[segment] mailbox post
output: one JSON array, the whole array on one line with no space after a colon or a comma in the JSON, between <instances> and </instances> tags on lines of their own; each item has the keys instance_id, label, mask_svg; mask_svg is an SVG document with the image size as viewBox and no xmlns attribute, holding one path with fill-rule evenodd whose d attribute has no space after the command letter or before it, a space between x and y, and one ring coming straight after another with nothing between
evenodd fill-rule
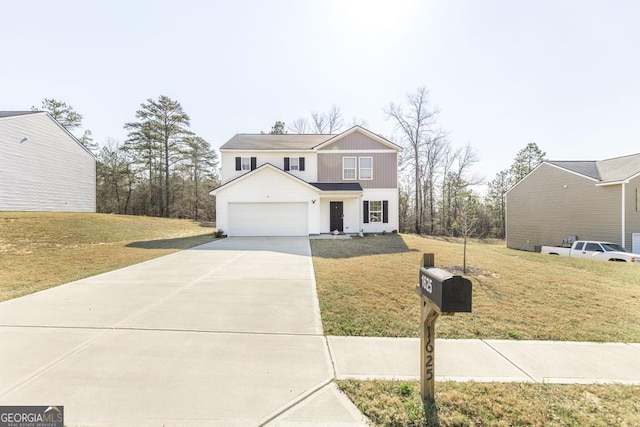
<instances>
[{"instance_id":1,"label":"mailbox post","mask_svg":"<svg viewBox=\"0 0 640 427\"><path fill-rule=\"evenodd\" d=\"M471 312L472 292L472 286L469 280L434 267L434 254L426 252L423 256L422 266L420 269L419 282L416 288L416 292L421 298L421 319L420 323L421 367L420 371L421 395L424 401L434 402L435 392L435 322L440 314L452 314L458 312Z\"/></svg>"}]
</instances>

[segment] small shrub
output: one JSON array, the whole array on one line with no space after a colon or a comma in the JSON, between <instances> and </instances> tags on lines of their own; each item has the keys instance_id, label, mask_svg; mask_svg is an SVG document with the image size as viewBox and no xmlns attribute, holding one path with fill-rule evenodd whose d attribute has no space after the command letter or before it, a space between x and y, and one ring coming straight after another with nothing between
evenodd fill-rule
<instances>
[{"instance_id":1,"label":"small shrub","mask_svg":"<svg viewBox=\"0 0 640 427\"><path fill-rule=\"evenodd\" d=\"M214 234L215 238L220 238L224 237L224 231L222 229L218 229Z\"/></svg>"},{"instance_id":2,"label":"small shrub","mask_svg":"<svg viewBox=\"0 0 640 427\"><path fill-rule=\"evenodd\" d=\"M400 382L398 386L398 392L401 396L406 397L410 396L413 392L414 390L413 385L407 382Z\"/></svg>"}]
</instances>

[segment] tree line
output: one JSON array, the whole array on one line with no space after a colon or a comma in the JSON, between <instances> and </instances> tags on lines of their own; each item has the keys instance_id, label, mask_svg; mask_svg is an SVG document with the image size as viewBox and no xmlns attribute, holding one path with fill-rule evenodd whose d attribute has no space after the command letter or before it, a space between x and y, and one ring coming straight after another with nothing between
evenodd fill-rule
<instances>
[{"instance_id":1,"label":"tree line","mask_svg":"<svg viewBox=\"0 0 640 427\"><path fill-rule=\"evenodd\" d=\"M44 99L40 110L47 111L71 132L83 132L75 137L97 157L97 212L184 218L215 221L215 200L207 193L220 184L218 173L218 156L207 141L190 130L190 118L180 103L165 96L147 99L135 113L135 120L123 124L129 135L124 143L109 138L101 147L94 143L90 130L82 128L82 116L65 103L54 99ZM511 166L497 174L488 184L488 192L483 195L474 190L485 180L473 172L473 166L480 160L472 146L454 147L446 131L438 126L439 110L431 104L427 88L419 88L400 103L390 103L384 110L386 118L395 124L396 133L389 138L404 149L399 161L399 231L421 234L472 237L488 237L505 238L505 192L542 162L546 154L533 142L518 152ZM331 134L357 124L366 127L365 120L354 118L347 124L339 107L334 105L326 112L312 112L309 118L297 118L289 128L283 121L276 121L269 134L299 133Z\"/></svg>"},{"instance_id":2,"label":"tree line","mask_svg":"<svg viewBox=\"0 0 640 427\"><path fill-rule=\"evenodd\" d=\"M100 147L94 142L88 129L76 139L95 154L97 160L96 179L96 206L97 212L197 219L215 221L215 204L207 192L219 185L218 168L218 156L207 141L190 130L190 118L180 103L165 96L161 96L156 99L147 99L135 113L135 120L122 125L128 132L127 140L123 143L110 138ZM32 106L33 110L47 111L63 126L73 133L82 127L82 116L66 103L53 99L45 99L39 109Z\"/></svg>"},{"instance_id":3,"label":"tree line","mask_svg":"<svg viewBox=\"0 0 640 427\"><path fill-rule=\"evenodd\" d=\"M530 143L517 153L512 165L499 173L488 184L488 192L484 195L474 190L486 181L473 172L473 166L480 160L472 146L455 147L448 137L448 133L438 126L439 110L431 104L428 90L422 87L409 94L404 102L389 104L384 110L386 118L395 124L396 133L388 138L404 149L399 161L399 231L420 234L453 236L505 238L505 192L544 160L545 155L535 143ZM291 127L282 121L276 121L269 134L300 133L337 133L347 127L340 109L334 105L326 112L312 112L309 118L302 117L293 121ZM358 124L366 128L366 121L354 118L348 127Z\"/></svg>"},{"instance_id":4,"label":"tree line","mask_svg":"<svg viewBox=\"0 0 640 427\"><path fill-rule=\"evenodd\" d=\"M390 103L384 110L386 117L393 122L398 133L394 139L404 148L400 164L400 231L421 234L472 237L488 237L505 238L505 193L543 161L546 155L533 141L518 152L512 165L499 173L488 185L488 191L485 196L474 190L485 179L473 173L472 168L479 160L472 146L454 147L449 139L446 131L439 127L437 121L439 110L430 103L428 90L419 87L415 92L409 93L404 103Z\"/></svg>"}]
</instances>

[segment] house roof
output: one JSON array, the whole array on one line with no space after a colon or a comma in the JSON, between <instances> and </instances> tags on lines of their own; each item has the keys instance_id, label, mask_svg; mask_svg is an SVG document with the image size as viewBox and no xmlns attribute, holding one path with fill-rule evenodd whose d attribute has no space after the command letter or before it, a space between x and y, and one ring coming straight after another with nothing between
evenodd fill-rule
<instances>
[{"instance_id":1,"label":"house roof","mask_svg":"<svg viewBox=\"0 0 640 427\"><path fill-rule=\"evenodd\" d=\"M363 189L359 183L309 183L312 185L323 191L362 191Z\"/></svg>"},{"instance_id":2,"label":"house roof","mask_svg":"<svg viewBox=\"0 0 640 427\"><path fill-rule=\"evenodd\" d=\"M357 131L366 135L396 150L401 150L401 147L381 136L373 133L359 126L353 126L353 127L339 134L284 134L280 135L266 134L237 134L220 147L221 150L286 150L290 151L303 150L312 150L321 148L332 143L336 140Z\"/></svg>"},{"instance_id":3,"label":"house roof","mask_svg":"<svg viewBox=\"0 0 640 427\"><path fill-rule=\"evenodd\" d=\"M640 173L640 153L631 155L598 161L547 161L546 163L580 174L599 181L603 185L617 183L630 179Z\"/></svg>"},{"instance_id":4,"label":"house roof","mask_svg":"<svg viewBox=\"0 0 640 427\"><path fill-rule=\"evenodd\" d=\"M331 134L286 134L282 135L262 134L237 134L219 148L221 149L244 150L310 150L336 135Z\"/></svg>"}]
</instances>

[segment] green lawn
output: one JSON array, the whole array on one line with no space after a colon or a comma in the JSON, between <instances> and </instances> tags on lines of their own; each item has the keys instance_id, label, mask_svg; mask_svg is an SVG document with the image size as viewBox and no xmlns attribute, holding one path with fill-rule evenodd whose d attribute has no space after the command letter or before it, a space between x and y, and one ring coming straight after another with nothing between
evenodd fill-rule
<instances>
[{"instance_id":1,"label":"green lawn","mask_svg":"<svg viewBox=\"0 0 640 427\"><path fill-rule=\"evenodd\" d=\"M63 213L0 212L0 301L18 297L64 283L112 270L208 242L212 241L214 229L212 223L150 217L103 214Z\"/></svg>"},{"instance_id":2,"label":"green lawn","mask_svg":"<svg viewBox=\"0 0 640 427\"><path fill-rule=\"evenodd\" d=\"M473 313L439 317L437 328L437 337L450 338L538 339L546 340L640 342L640 268L636 265L602 262L550 256L507 249L502 241L471 241L468 246L468 265L472 272L466 276L473 282ZM418 337L419 298L414 292L418 279L422 254L428 251L435 254L436 267L457 270L462 264L463 245L457 240L426 238L413 235L390 235L340 240L312 240L311 244L319 298L325 333L335 335Z\"/></svg>"},{"instance_id":3,"label":"green lawn","mask_svg":"<svg viewBox=\"0 0 640 427\"><path fill-rule=\"evenodd\" d=\"M640 426L640 388L636 386L614 385L562 385L519 383L458 383L452 382L438 383L436 389L435 404L423 407L419 392L419 382L367 381L354 381L339 381L338 385L375 426L564 426Z\"/></svg>"}]
</instances>

